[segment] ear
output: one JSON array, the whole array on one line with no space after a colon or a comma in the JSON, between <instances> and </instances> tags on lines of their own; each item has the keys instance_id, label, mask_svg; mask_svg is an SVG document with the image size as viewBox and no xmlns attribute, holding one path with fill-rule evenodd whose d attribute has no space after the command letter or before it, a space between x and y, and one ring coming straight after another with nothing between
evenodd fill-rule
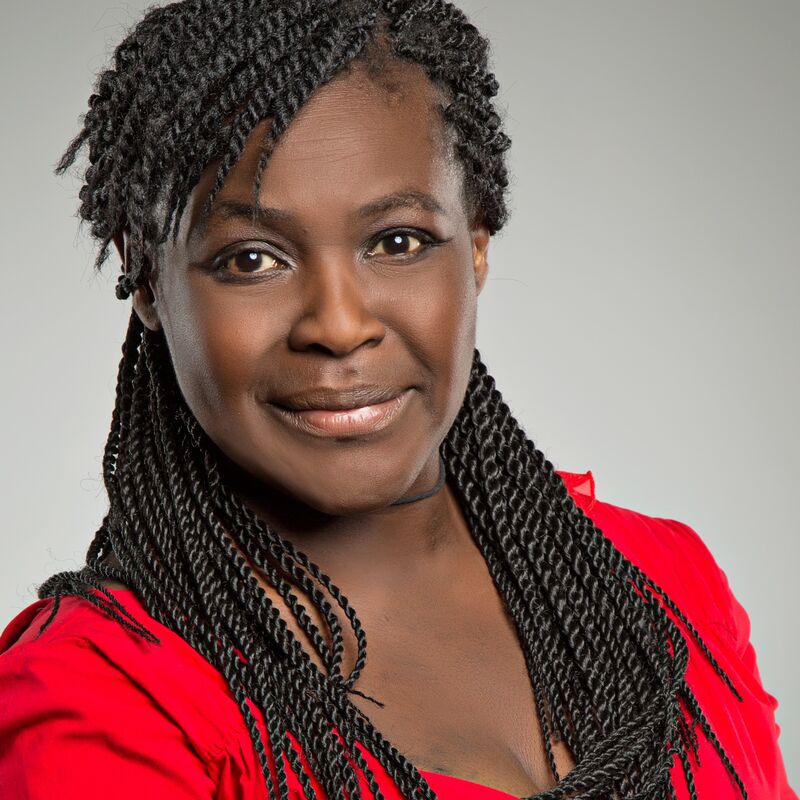
<instances>
[{"instance_id":1,"label":"ear","mask_svg":"<svg viewBox=\"0 0 800 800\"><path fill-rule=\"evenodd\" d=\"M488 251L491 235L487 227L481 222L476 222L471 229L472 248L473 262L477 293L481 292L487 276L489 267L488 260Z\"/></svg>"},{"instance_id":2,"label":"ear","mask_svg":"<svg viewBox=\"0 0 800 800\"><path fill-rule=\"evenodd\" d=\"M143 324L149 329L154 331L161 329L161 323L157 307L156 295L151 282L150 280L146 285L138 285L132 294L132 305ZM129 235L127 229L121 229L114 234L113 240L121 260L123 272L130 260L130 250Z\"/></svg>"}]
</instances>

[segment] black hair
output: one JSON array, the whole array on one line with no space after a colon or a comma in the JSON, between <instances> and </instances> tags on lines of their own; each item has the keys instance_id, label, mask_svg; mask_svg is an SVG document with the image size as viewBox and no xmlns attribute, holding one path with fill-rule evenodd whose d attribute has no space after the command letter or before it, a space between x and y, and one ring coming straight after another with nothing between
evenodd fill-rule
<instances>
[{"instance_id":1,"label":"black hair","mask_svg":"<svg viewBox=\"0 0 800 800\"><path fill-rule=\"evenodd\" d=\"M218 452L192 415L179 389L162 331L148 330L132 312L119 369L116 401L102 467L110 508L89 547L83 569L51 575L39 588L38 597L55 597L45 630L64 595L81 595L145 640L159 642L100 582L112 578L133 588L152 617L180 635L223 674L248 726L270 800L289 797L282 753L297 774L308 800L314 800L311 771L330 799L361 798L355 768L363 771L373 795L382 796L356 741L373 753L409 800L436 797L420 773L349 700L366 659L366 634L345 595L309 558L258 517L226 483ZM81 128L56 167L62 174L85 146L89 148L79 213L99 242L98 268L116 234L128 230L131 257L116 289L123 299L147 278L159 244L176 231L189 194L207 165L218 165L206 212L259 120L271 119L255 181L255 194L272 147L316 89L359 60L374 63L387 56L419 66L447 98L442 111L456 157L463 168L465 195L493 234L507 222L507 138L493 102L499 87L488 66L489 45L461 11L445 0L189 0L151 9L115 49L113 66L100 74ZM693 798L698 726L714 747L744 798L746 790L685 679L689 651L683 631L691 635L730 691L742 698L686 616L657 584L621 554L571 498L561 478L515 420L476 351L462 407L441 447L448 478L518 633L555 786L538 798L675 798L670 772L677 755ZM285 601L325 665L325 672L314 664L257 581L242 552ZM357 663L347 677L341 673L344 633L331 603L340 606L358 643ZM577 760L567 776L558 775L552 744L563 741ZM322 633L292 589L303 591L320 611L328 629ZM267 741L263 741L248 699L265 714ZM295 736L310 766L304 767L287 734ZM276 758L277 782L268 767L267 752ZM113 553L118 567L104 562Z\"/></svg>"}]
</instances>

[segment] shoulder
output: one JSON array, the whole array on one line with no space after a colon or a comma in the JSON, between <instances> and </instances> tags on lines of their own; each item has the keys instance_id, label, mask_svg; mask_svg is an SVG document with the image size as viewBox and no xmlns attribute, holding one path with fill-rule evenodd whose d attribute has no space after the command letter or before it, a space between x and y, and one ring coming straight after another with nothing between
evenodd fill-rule
<instances>
[{"instance_id":1,"label":"shoulder","mask_svg":"<svg viewBox=\"0 0 800 800\"><path fill-rule=\"evenodd\" d=\"M687 614L693 623L722 637L735 649L745 644L748 631L742 629L742 620L724 572L699 533L686 522L650 514L610 503L598 497L593 472L578 473L558 471L575 503L618 550L664 590Z\"/></svg>"},{"instance_id":2,"label":"shoulder","mask_svg":"<svg viewBox=\"0 0 800 800\"><path fill-rule=\"evenodd\" d=\"M138 786L137 797L145 787L177 798L210 796L214 787L210 768L229 739L238 735L237 708L220 673L182 639L148 615L131 591L114 593L126 609L158 639L158 643L144 640L83 598L63 597L57 614L40 636L36 636L52 610L53 598L35 601L9 623L0 639L0 784L12 787L11 797L42 798L76 790L114 790L116 797L128 797L119 784L126 779Z\"/></svg>"},{"instance_id":3,"label":"shoulder","mask_svg":"<svg viewBox=\"0 0 800 800\"><path fill-rule=\"evenodd\" d=\"M151 641L124 627L97 606L82 597L67 596L62 598L57 612L45 629L40 630L53 611L53 598L37 600L15 617L0 636L0 662L6 670L25 665L36 665L44 669L52 662L58 663L62 671L73 667L96 670L109 679L116 677L145 695L156 689L160 694L168 689L175 698L174 704L165 704L165 712L174 707L207 712L207 703L202 708L195 697L198 690L212 697L226 685L218 671L182 638L150 615L132 590L114 590L112 594L124 609L123 616L151 634ZM109 606L106 597L96 591L97 601Z\"/></svg>"},{"instance_id":4,"label":"shoulder","mask_svg":"<svg viewBox=\"0 0 800 800\"><path fill-rule=\"evenodd\" d=\"M698 532L683 521L650 515L600 500L596 495L594 477L591 473L568 473L558 471L575 503L620 552L666 592L700 634L740 694L743 702L736 702L732 693L723 687L692 636L686 639L690 655L686 679L746 785L752 797L797 798L789 786L778 742L780 730L774 718L779 701L763 687L755 651L750 640L750 619L732 591L727 577ZM698 794L712 793L729 780L705 738L700 746L701 763L708 765L697 776Z\"/></svg>"}]
</instances>

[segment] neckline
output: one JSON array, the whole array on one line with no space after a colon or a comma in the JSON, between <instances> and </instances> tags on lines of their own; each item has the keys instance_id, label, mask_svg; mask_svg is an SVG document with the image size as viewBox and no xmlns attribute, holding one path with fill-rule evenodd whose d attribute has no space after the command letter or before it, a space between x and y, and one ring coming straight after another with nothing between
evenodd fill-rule
<instances>
[{"instance_id":1,"label":"neckline","mask_svg":"<svg viewBox=\"0 0 800 800\"><path fill-rule=\"evenodd\" d=\"M477 800L476 792L489 792L498 797L514 800L526 800L499 788L454 775L421 768L416 769L427 780L432 777L432 783L441 782L448 782L458 784L465 788L472 787L473 791L469 794L472 800ZM106 591L116 594L132 595L135 601L141 604L135 590L128 588L104 587Z\"/></svg>"},{"instance_id":2,"label":"neckline","mask_svg":"<svg viewBox=\"0 0 800 800\"><path fill-rule=\"evenodd\" d=\"M430 776L434 776L434 781L441 780L453 782L472 787L483 792L491 792L506 798L513 798L513 800L525 800L531 795L520 796L513 794L501 789L447 773L442 773L424 769L417 768L417 772L424 776L427 781Z\"/></svg>"}]
</instances>

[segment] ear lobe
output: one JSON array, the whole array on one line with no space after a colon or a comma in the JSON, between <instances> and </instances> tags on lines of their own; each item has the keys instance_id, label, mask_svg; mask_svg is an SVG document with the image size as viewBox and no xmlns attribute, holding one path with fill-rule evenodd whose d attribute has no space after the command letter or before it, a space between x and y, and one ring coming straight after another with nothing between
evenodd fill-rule
<instances>
[{"instance_id":1,"label":"ear lobe","mask_svg":"<svg viewBox=\"0 0 800 800\"><path fill-rule=\"evenodd\" d=\"M488 250L491 236L487 227L482 224L478 224L471 231L473 262L477 293L480 293L487 278L489 266L488 261Z\"/></svg>"},{"instance_id":2,"label":"ear lobe","mask_svg":"<svg viewBox=\"0 0 800 800\"><path fill-rule=\"evenodd\" d=\"M137 286L132 295L132 306L135 311L144 325L152 331L161 330L161 321L156 306L156 300L150 284L143 286Z\"/></svg>"},{"instance_id":3,"label":"ear lobe","mask_svg":"<svg viewBox=\"0 0 800 800\"><path fill-rule=\"evenodd\" d=\"M116 233L113 235L112 239L116 248L121 261L124 265L126 261L127 231L123 231L122 229L118 229Z\"/></svg>"},{"instance_id":4,"label":"ear lobe","mask_svg":"<svg viewBox=\"0 0 800 800\"><path fill-rule=\"evenodd\" d=\"M142 322L149 329L154 331L161 329L161 321L156 306L156 298L150 282L145 285L137 286L132 295L132 306ZM119 230L113 235L113 240L122 262L122 270L124 271L129 261L129 242L127 230Z\"/></svg>"}]
</instances>

